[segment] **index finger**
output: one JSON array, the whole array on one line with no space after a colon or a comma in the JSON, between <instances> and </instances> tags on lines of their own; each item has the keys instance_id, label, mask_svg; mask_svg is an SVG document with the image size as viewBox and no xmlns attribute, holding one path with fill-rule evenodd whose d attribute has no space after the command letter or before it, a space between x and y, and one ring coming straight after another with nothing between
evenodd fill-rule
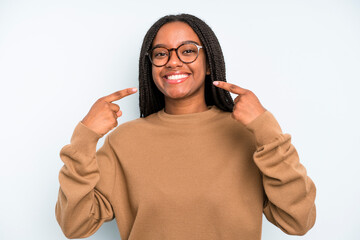
<instances>
[{"instance_id":1,"label":"index finger","mask_svg":"<svg viewBox=\"0 0 360 240\"><path fill-rule=\"evenodd\" d=\"M214 81L213 84L218 87L228 91L235 94L244 94L248 92L248 90L240 87L234 84L229 83L221 81Z\"/></svg>"},{"instance_id":2,"label":"index finger","mask_svg":"<svg viewBox=\"0 0 360 240\"><path fill-rule=\"evenodd\" d=\"M107 102L112 102L123 98L136 92L138 90L135 88L128 88L126 89L122 89L124 90L117 91L111 94L104 97L103 99Z\"/></svg>"}]
</instances>

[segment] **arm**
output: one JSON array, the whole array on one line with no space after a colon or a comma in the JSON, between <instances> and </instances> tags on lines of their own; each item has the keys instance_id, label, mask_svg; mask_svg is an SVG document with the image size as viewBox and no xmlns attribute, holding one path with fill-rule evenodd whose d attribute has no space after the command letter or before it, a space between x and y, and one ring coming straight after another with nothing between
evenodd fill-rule
<instances>
[{"instance_id":1,"label":"arm","mask_svg":"<svg viewBox=\"0 0 360 240\"><path fill-rule=\"evenodd\" d=\"M266 111L245 126L254 133L257 149L253 156L255 163L263 174L263 184L266 195L263 211L267 219L278 227L287 234L296 235L303 235L312 228L315 222L316 214L315 200L316 192L316 188L313 182L307 175L306 169L299 161L299 157L295 148L291 143L291 135L283 133L278 123L274 117L269 111Z\"/></svg>"},{"instance_id":2,"label":"arm","mask_svg":"<svg viewBox=\"0 0 360 240\"><path fill-rule=\"evenodd\" d=\"M64 164L60 171L59 176L60 187L55 210L57 220L66 237L73 238L87 237L93 234L101 226L103 222L113 219L114 215L110 201L112 189L113 189L115 174L115 161L116 157L111 147L109 137L107 136L103 145L96 153L96 145L101 136L96 133L79 122L75 129L71 138L71 143L63 147L60 152L60 157Z\"/></svg>"}]
</instances>

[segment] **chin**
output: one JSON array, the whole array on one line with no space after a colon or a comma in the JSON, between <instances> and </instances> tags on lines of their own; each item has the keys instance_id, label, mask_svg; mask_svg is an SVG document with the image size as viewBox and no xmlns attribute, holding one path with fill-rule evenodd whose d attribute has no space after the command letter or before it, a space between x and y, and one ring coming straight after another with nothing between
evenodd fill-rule
<instances>
[{"instance_id":1,"label":"chin","mask_svg":"<svg viewBox=\"0 0 360 240\"><path fill-rule=\"evenodd\" d=\"M175 93L167 93L166 92L165 97L172 99L182 99L188 96L187 95L187 94L182 92L179 92Z\"/></svg>"}]
</instances>

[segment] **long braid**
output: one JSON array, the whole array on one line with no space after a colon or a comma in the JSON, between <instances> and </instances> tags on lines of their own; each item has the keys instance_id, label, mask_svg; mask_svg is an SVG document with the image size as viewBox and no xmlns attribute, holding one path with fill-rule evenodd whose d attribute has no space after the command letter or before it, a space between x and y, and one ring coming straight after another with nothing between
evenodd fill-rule
<instances>
[{"instance_id":1,"label":"long braid","mask_svg":"<svg viewBox=\"0 0 360 240\"><path fill-rule=\"evenodd\" d=\"M206 74L205 81L205 100L207 105L215 105L224 111L232 112L234 104L229 92L214 86L211 82L216 81L222 81L226 82L225 64L223 54L218 40L216 36L209 26L202 20L192 15L186 14L180 14L178 15L168 15L161 18L151 26L144 38L140 54L139 63L139 83L140 117L145 117L162 109L165 105L164 96L156 86L152 78L152 66L146 55L146 53L151 47L153 41L159 29L165 24L171 22L179 21L187 23L194 31L198 36L204 48L209 66L210 70L210 76Z\"/></svg>"}]
</instances>

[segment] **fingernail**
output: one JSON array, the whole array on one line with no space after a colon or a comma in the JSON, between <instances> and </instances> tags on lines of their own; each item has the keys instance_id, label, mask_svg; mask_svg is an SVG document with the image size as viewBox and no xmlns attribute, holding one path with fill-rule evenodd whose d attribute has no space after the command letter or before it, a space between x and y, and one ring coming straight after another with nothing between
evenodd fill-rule
<instances>
[{"instance_id":1,"label":"fingernail","mask_svg":"<svg viewBox=\"0 0 360 240\"><path fill-rule=\"evenodd\" d=\"M214 81L213 84L217 86L219 83L218 81Z\"/></svg>"},{"instance_id":2,"label":"fingernail","mask_svg":"<svg viewBox=\"0 0 360 240\"><path fill-rule=\"evenodd\" d=\"M132 91L135 92L137 91L137 88L132 88Z\"/></svg>"}]
</instances>

